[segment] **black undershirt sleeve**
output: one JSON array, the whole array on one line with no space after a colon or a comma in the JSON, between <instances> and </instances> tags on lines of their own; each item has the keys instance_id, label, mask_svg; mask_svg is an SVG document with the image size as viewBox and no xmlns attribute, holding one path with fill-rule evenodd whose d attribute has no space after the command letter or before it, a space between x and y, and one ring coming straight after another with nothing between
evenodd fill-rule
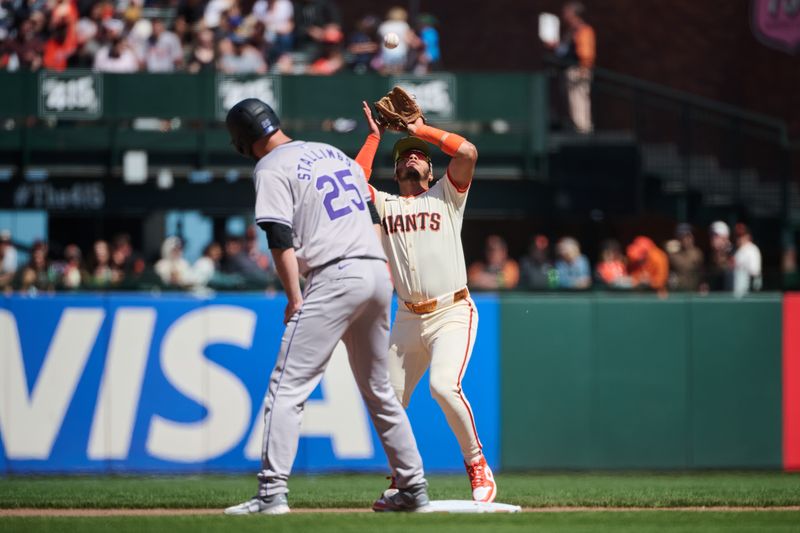
<instances>
[{"instance_id":1,"label":"black undershirt sleeve","mask_svg":"<svg viewBox=\"0 0 800 533\"><path fill-rule=\"evenodd\" d=\"M286 249L293 248L293 242L292 229L287 225L276 222L259 222L258 224L261 229L265 231L267 238L269 249Z\"/></svg>"}]
</instances>

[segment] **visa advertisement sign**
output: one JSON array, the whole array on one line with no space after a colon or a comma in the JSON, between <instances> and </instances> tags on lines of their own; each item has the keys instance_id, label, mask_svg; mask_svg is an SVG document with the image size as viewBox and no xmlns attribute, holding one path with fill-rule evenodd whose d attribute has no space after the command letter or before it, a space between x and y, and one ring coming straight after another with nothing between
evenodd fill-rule
<instances>
[{"instance_id":1,"label":"visa advertisement sign","mask_svg":"<svg viewBox=\"0 0 800 533\"><path fill-rule=\"evenodd\" d=\"M197 298L187 295L154 296L113 294L27 298L14 296L0 300L0 472L160 472L255 471L260 466L263 400L281 339L284 296L243 295ZM385 456L350 372L346 351L339 343L321 383L306 404L295 472L358 470L388 471ZM480 318L479 333L463 386L471 403L488 461L496 467L499 454L498 300L493 296L476 297ZM437 404L430 397L426 378L419 384L408 411L427 471L457 471L463 469L459 448Z\"/></svg>"}]
</instances>

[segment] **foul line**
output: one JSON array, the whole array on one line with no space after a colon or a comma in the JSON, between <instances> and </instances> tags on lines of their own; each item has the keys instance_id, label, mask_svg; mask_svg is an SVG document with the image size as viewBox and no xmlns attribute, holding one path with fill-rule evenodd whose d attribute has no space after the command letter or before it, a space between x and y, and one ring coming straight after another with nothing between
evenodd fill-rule
<instances>
[{"instance_id":1,"label":"foul line","mask_svg":"<svg viewBox=\"0 0 800 533\"><path fill-rule=\"evenodd\" d=\"M99 517L170 516L194 516L223 515L223 509L160 508L140 509L93 509L71 508L66 509L44 508L18 508L14 509L0 509L0 517ZM523 507L523 513L553 513L624 512L657 512L661 511L676 512L763 512L800 511L800 506L778 506L770 507L738 506L694 506L672 507L585 507L555 506L551 507ZM343 514L372 513L370 509L348 508L292 508L292 514ZM238 517L230 517L232 521Z\"/></svg>"}]
</instances>

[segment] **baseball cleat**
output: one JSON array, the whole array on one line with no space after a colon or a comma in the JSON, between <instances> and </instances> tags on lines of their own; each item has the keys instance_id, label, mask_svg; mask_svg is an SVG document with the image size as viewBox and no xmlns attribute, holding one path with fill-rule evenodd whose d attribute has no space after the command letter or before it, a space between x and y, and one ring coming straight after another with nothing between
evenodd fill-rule
<instances>
[{"instance_id":1,"label":"baseball cleat","mask_svg":"<svg viewBox=\"0 0 800 533\"><path fill-rule=\"evenodd\" d=\"M417 485L403 489L388 489L384 493L384 495L374 502L372 509L376 512L419 512L424 510L430 503L427 492L427 483L422 483Z\"/></svg>"},{"instance_id":2,"label":"baseball cleat","mask_svg":"<svg viewBox=\"0 0 800 533\"><path fill-rule=\"evenodd\" d=\"M493 502L496 496L497 488L492 471L486 462L485 457L481 456L478 460L469 465L465 464L466 469L470 479L472 490L472 496L474 501L489 503Z\"/></svg>"},{"instance_id":3,"label":"baseball cleat","mask_svg":"<svg viewBox=\"0 0 800 533\"><path fill-rule=\"evenodd\" d=\"M277 494L263 498L256 496L247 501L237 505L226 508L223 514L230 515L239 515L262 514L272 515L285 514L290 512L286 495L284 494Z\"/></svg>"}]
</instances>

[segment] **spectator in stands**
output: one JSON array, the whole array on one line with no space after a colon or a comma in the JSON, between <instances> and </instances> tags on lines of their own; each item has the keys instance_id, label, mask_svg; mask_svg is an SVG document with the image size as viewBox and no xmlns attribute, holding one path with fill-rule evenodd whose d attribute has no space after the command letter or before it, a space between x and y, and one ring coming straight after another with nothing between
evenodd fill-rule
<instances>
[{"instance_id":1,"label":"spectator in stands","mask_svg":"<svg viewBox=\"0 0 800 533\"><path fill-rule=\"evenodd\" d=\"M666 295L669 270L668 258L665 252L659 249L650 238L643 236L637 236L627 249L627 255L629 263L629 271L633 287L639 289L650 289L656 291L661 295Z\"/></svg>"},{"instance_id":2,"label":"spectator in stands","mask_svg":"<svg viewBox=\"0 0 800 533\"><path fill-rule=\"evenodd\" d=\"M714 221L709 228L710 242L710 261L707 279L707 289L713 291L733 291L733 276L732 245L730 239L730 233L728 225L724 222L720 221Z\"/></svg>"},{"instance_id":3,"label":"spectator in stands","mask_svg":"<svg viewBox=\"0 0 800 533\"><path fill-rule=\"evenodd\" d=\"M294 36L295 48L304 54L309 60L320 55L324 36L324 29L332 24L342 27L342 20L339 8L333 0L300 0L295 2L295 31Z\"/></svg>"},{"instance_id":4,"label":"spectator in stands","mask_svg":"<svg viewBox=\"0 0 800 533\"><path fill-rule=\"evenodd\" d=\"M211 71L215 70L216 55L214 39L214 33L209 29L203 29L198 34L196 38L196 43L190 55L188 66L188 70L193 73Z\"/></svg>"},{"instance_id":5,"label":"spectator in stands","mask_svg":"<svg viewBox=\"0 0 800 533\"><path fill-rule=\"evenodd\" d=\"M11 236L7 229L0 231L0 293L10 291L17 269L16 251L11 244Z\"/></svg>"},{"instance_id":6,"label":"spectator in stands","mask_svg":"<svg viewBox=\"0 0 800 533\"><path fill-rule=\"evenodd\" d=\"M171 236L165 239L161 248L161 258L155 265L155 270L164 285L170 286L176 288L185 288L193 284L192 271L191 267L187 260L183 257L183 242L179 237Z\"/></svg>"},{"instance_id":7,"label":"spectator in stands","mask_svg":"<svg viewBox=\"0 0 800 533\"><path fill-rule=\"evenodd\" d=\"M94 242L92 254L88 263L88 284L93 287L100 288L106 288L120 281L121 272L117 271L112 267L110 259L110 253L108 243L104 240L98 240Z\"/></svg>"},{"instance_id":8,"label":"spectator in stands","mask_svg":"<svg viewBox=\"0 0 800 533\"><path fill-rule=\"evenodd\" d=\"M162 19L154 19L152 22L152 32L145 45L145 63L148 72L172 72L183 67L183 49L180 40L176 34L166 29L166 25Z\"/></svg>"},{"instance_id":9,"label":"spectator in stands","mask_svg":"<svg viewBox=\"0 0 800 533\"><path fill-rule=\"evenodd\" d=\"M192 276L196 287L207 287L221 271L221 260L223 256L221 245L215 241L208 244L203 251L203 255L194 263Z\"/></svg>"},{"instance_id":10,"label":"spectator in stands","mask_svg":"<svg viewBox=\"0 0 800 533\"><path fill-rule=\"evenodd\" d=\"M555 287L556 275L550 258L549 239L544 235L539 234L534 236L530 244L528 252L525 256L521 258L519 263L520 279L519 287L528 290L544 290Z\"/></svg>"},{"instance_id":11,"label":"spectator in stands","mask_svg":"<svg viewBox=\"0 0 800 533\"><path fill-rule=\"evenodd\" d=\"M17 251L12 242L11 233L8 229L0 230L0 250L2 251L3 255L2 261L0 261L0 273L16 273L18 266Z\"/></svg>"},{"instance_id":12,"label":"spectator in stands","mask_svg":"<svg viewBox=\"0 0 800 533\"><path fill-rule=\"evenodd\" d=\"M701 286L704 263L704 254L695 244L691 225L681 222L676 229L676 239L667 243L667 250L672 277L670 285L675 290L697 292Z\"/></svg>"},{"instance_id":13,"label":"spectator in stands","mask_svg":"<svg viewBox=\"0 0 800 533\"><path fill-rule=\"evenodd\" d=\"M485 262L478 261L469 266L468 273L468 283L473 288L486 290L509 289L515 288L519 281L519 267L513 259L509 258L506 242L500 237L496 235L491 235L486 239L485 250Z\"/></svg>"},{"instance_id":14,"label":"spectator in stands","mask_svg":"<svg viewBox=\"0 0 800 533\"><path fill-rule=\"evenodd\" d=\"M417 19L417 32L422 44L422 51L418 63L417 74L424 74L430 71L440 68L441 62L441 58L439 42L439 34L436 25L438 22L435 16L427 13L422 13Z\"/></svg>"},{"instance_id":15,"label":"spectator in stands","mask_svg":"<svg viewBox=\"0 0 800 533\"><path fill-rule=\"evenodd\" d=\"M737 247L736 251L733 257L733 291L735 296L740 297L752 291L760 291L762 284L762 259L760 251L757 245L753 242L751 232L745 224L739 223L735 227L735 231Z\"/></svg>"},{"instance_id":16,"label":"spectator in stands","mask_svg":"<svg viewBox=\"0 0 800 533\"><path fill-rule=\"evenodd\" d=\"M89 273L83 268L82 253L79 247L75 244L68 244L64 250L64 260L59 269L58 287L69 290L77 290L88 282Z\"/></svg>"},{"instance_id":17,"label":"spectator in stands","mask_svg":"<svg viewBox=\"0 0 800 533\"><path fill-rule=\"evenodd\" d=\"M245 236L245 252L252 261L257 265L259 269L270 274L274 274L274 265L272 261L271 255L262 251L259 247L259 240L258 242L259 233L255 225L251 225L246 229Z\"/></svg>"},{"instance_id":18,"label":"spectator in stands","mask_svg":"<svg viewBox=\"0 0 800 533\"><path fill-rule=\"evenodd\" d=\"M139 60L127 41L122 35L124 25L122 21L114 19L105 22L104 25L108 38L108 43L101 47L98 51L94 61L94 70L101 72L114 73L131 73L139 70Z\"/></svg>"},{"instance_id":19,"label":"spectator in stands","mask_svg":"<svg viewBox=\"0 0 800 533\"><path fill-rule=\"evenodd\" d=\"M565 237L560 239L556 246L556 251L558 258L555 265L558 276L558 285L561 288L572 289L586 289L590 287L592 282L590 265L587 257L581 253L579 243L573 237Z\"/></svg>"},{"instance_id":20,"label":"spectator in stands","mask_svg":"<svg viewBox=\"0 0 800 533\"><path fill-rule=\"evenodd\" d=\"M30 251L30 261L21 271L19 287L22 292L52 292L55 288L56 275L50 264L47 255L48 250L45 242L37 241L33 245Z\"/></svg>"},{"instance_id":21,"label":"spectator in stands","mask_svg":"<svg viewBox=\"0 0 800 533\"><path fill-rule=\"evenodd\" d=\"M233 35L230 39L224 39L220 42L219 51L220 49L219 68L222 72L229 74L265 74L267 71L267 66L261 54L246 42L245 39L237 35Z\"/></svg>"},{"instance_id":22,"label":"spectator in stands","mask_svg":"<svg viewBox=\"0 0 800 533\"><path fill-rule=\"evenodd\" d=\"M265 25L266 38L270 45L270 50L268 60L269 64L276 63L281 56L291 51L294 43L294 6L290 0L257 0L253 6L253 15Z\"/></svg>"},{"instance_id":23,"label":"spectator in stands","mask_svg":"<svg viewBox=\"0 0 800 533\"><path fill-rule=\"evenodd\" d=\"M54 28L49 39L45 43L44 48L42 62L44 68L49 70L62 71L66 69L69 59L76 49L76 41L74 35L70 36L68 25L62 22Z\"/></svg>"},{"instance_id":24,"label":"spectator in stands","mask_svg":"<svg viewBox=\"0 0 800 533\"><path fill-rule=\"evenodd\" d=\"M231 236L226 240L225 247L225 259L224 264L225 272L232 274L237 274L243 278L248 286L261 288L265 288L269 286L273 279L268 271L260 266L257 259L250 256L247 252L243 239L239 237Z\"/></svg>"},{"instance_id":25,"label":"spectator in stands","mask_svg":"<svg viewBox=\"0 0 800 533\"><path fill-rule=\"evenodd\" d=\"M585 134L591 133L593 129L591 110L591 97L590 93L592 77L592 70L594 66L596 54L595 31L585 20L585 6L580 2L567 2L562 9L562 19L567 30L562 34L561 43L545 43L549 48L554 49L555 55L567 65L564 71L564 79L571 120L576 131Z\"/></svg>"},{"instance_id":26,"label":"spectator in stands","mask_svg":"<svg viewBox=\"0 0 800 533\"><path fill-rule=\"evenodd\" d=\"M33 15L31 18L24 20L21 24L15 39L6 43L3 62L5 63L4 67L9 70L27 70L34 71L39 69L42 65L42 54L44 47L44 42L41 36L37 30ZM40 12L36 12L40 17L44 17Z\"/></svg>"},{"instance_id":27,"label":"spectator in stands","mask_svg":"<svg viewBox=\"0 0 800 533\"><path fill-rule=\"evenodd\" d=\"M206 4L205 0L180 0L177 9L177 14L176 19L182 19L188 26L192 27L196 26L198 22L202 20L204 16Z\"/></svg>"},{"instance_id":28,"label":"spectator in stands","mask_svg":"<svg viewBox=\"0 0 800 533\"><path fill-rule=\"evenodd\" d=\"M134 282L143 276L146 266L145 262L141 255L135 252L132 247L130 235L126 233L122 233L115 236L112 242L111 251L111 266L117 277L117 283Z\"/></svg>"},{"instance_id":29,"label":"spectator in stands","mask_svg":"<svg viewBox=\"0 0 800 533\"><path fill-rule=\"evenodd\" d=\"M321 42L323 46L321 55L312 62L307 71L308 74L315 75L332 75L339 71L344 67L345 63L342 47L343 34L338 26L332 24L325 28L324 35Z\"/></svg>"},{"instance_id":30,"label":"spectator in stands","mask_svg":"<svg viewBox=\"0 0 800 533\"><path fill-rule=\"evenodd\" d=\"M94 58L100 48L100 44L97 38L98 29L96 23L87 17L79 20L76 26L76 47L75 52L68 58L68 68L77 68L92 69L94 62Z\"/></svg>"},{"instance_id":31,"label":"spectator in stands","mask_svg":"<svg viewBox=\"0 0 800 533\"><path fill-rule=\"evenodd\" d=\"M595 280L603 286L610 288L631 288L631 283L625 262L619 242L613 239L609 239L602 243L600 249L600 257L595 269Z\"/></svg>"},{"instance_id":32,"label":"spectator in stands","mask_svg":"<svg viewBox=\"0 0 800 533\"><path fill-rule=\"evenodd\" d=\"M241 24L236 29L236 34L244 38L246 43L260 54L265 63L269 65L267 59L270 45L266 38L266 31L264 23L258 20L254 16L250 15L243 19Z\"/></svg>"},{"instance_id":33,"label":"spectator in stands","mask_svg":"<svg viewBox=\"0 0 800 533\"><path fill-rule=\"evenodd\" d=\"M359 20L356 27L356 31L351 35L350 42L347 49L351 58L349 65L354 72L360 74L366 73L377 69L376 58L378 52L380 48L380 42L377 30L380 21L375 15L366 15Z\"/></svg>"},{"instance_id":34,"label":"spectator in stands","mask_svg":"<svg viewBox=\"0 0 800 533\"><path fill-rule=\"evenodd\" d=\"M408 23L408 15L405 9L396 5L388 11L386 19L378 28L378 33L381 42L388 33L396 33L400 38L400 42L398 46L393 49L382 47L380 51L381 71L384 74L398 74L406 71L410 46L419 41Z\"/></svg>"},{"instance_id":35,"label":"spectator in stands","mask_svg":"<svg viewBox=\"0 0 800 533\"><path fill-rule=\"evenodd\" d=\"M210 0L205 6L203 18L204 26L208 28L215 29L219 26L225 12L232 7L236 0Z\"/></svg>"}]
</instances>

